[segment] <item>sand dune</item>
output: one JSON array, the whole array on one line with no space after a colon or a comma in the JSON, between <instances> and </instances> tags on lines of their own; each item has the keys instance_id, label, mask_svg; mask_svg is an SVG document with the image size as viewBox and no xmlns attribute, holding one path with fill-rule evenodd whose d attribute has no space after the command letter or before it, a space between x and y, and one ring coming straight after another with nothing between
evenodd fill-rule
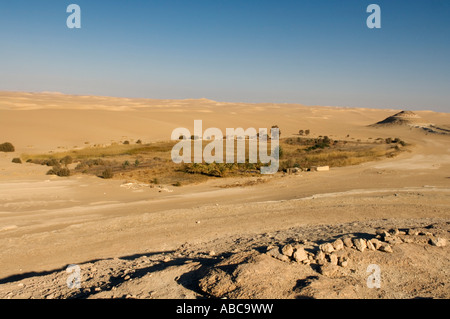
<instances>
[{"instance_id":1,"label":"sand dune","mask_svg":"<svg viewBox=\"0 0 450 319\"><path fill-rule=\"evenodd\" d=\"M324 107L287 104L256 104L215 102L210 100L158 100L66 95L51 93L0 92L0 143L8 141L16 147L16 153L0 153L0 297L71 297L62 284L57 289L47 287L56 278L62 279L61 269L70 264L81 264L97 279L84 284L89 291L83 297L111 297L127 291L156 290L153 294L141 294L141 298L193 298L201 296L212 287L208 276L204 292L173 280L198 269L198 262L206 253L213 261L221 254L254 250L252 238L259 238L257 243L267 245L285 243L296 233L306 231L310 239L321 241L306 230L319 229L325 241L327 233L374 231L366 225L386 225L384 219L410 227L419 219L421 227L434 218L443 230L450 216L450 136L403 126L369 127L402 110ZM278 174L268 177L268 182L247 187L221 188L237 182L238 178L212 179L204 183L179 188L163 185L165 189L131 185L126 180L105 180L91 176L79 175L63 178L45 176L47 168L28 163L14 164L11 160L23 153L40 153L139 139L145 142L168 140L173 129L181 126L193 130L194 120L202 119L204 127L233 128L268 128L279 125L282 136L296 136L299 129L311 129L311 136L327 135L334 139L355 140L398 137L410 144L409 149L397 157L350 167L333 168L328 172L305 172L295 175ZM92 261L102 259L94 267L110 267L122 271L125 264L112 258L135 255L155 256L154 263L162 263L153 274L159 283L146 277L135 283L121 282L115 286L117 293L94 290L104 279L95 277ZM304 271L265 257L256 257L257 264L242 262L242 267L274 267L289 274L323 276L314 272L313 268ZM432 295L424 281L431 280L439 282L449 279L430 270L418 285L411 285L411 293L385 293L385 297L420 296L422 290L426 296ZM414 111L424 120L442 127L450 124L450 114L425 111ZM448 246L427 250L428 257L437 256L441 268L449 269ZM284 286L277 290L278 298L293 297L292 290L299 278L283 277ZM183 260L192 258L193 264L171 264L173 268L162 267L168 257ZM252 285L242 276L241 296L252 296ZM416 246L395 250L399 254L412 252L411 262L420 257ZM390 261L383 257L379 261L389 265L401 265L400 254ZM336 291L324 290L323 294L309 291L310 295L318 297L335 296ZM437 297L448 297L448 293L441 289ZM210 254L203 249L216 250L217 255ZM309 288L322 286L320 280ZM397 274L392 282L400 283ZM351 293L350 298L358 298L358 294ZM323 285L329 283L324 276ZM352 282L338 282L348 285Z\"/></svg>"}]
</instances>

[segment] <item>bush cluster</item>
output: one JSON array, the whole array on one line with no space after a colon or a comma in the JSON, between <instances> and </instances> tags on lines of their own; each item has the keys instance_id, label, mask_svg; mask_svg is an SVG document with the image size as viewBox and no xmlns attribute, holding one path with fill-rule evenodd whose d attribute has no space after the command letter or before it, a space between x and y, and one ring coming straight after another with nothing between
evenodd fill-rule
<instances>
[{"instance_id":1,"label":"bush cluster","mask_svg":"<svg viewBox=\"0 0 450 319\"><path fill-rule=\"evenodd\" d=\"M15 148L14 147L11 143L7 142L6 143L0 144L0 152L15 152Z\"/></svg>"}]
</instances>

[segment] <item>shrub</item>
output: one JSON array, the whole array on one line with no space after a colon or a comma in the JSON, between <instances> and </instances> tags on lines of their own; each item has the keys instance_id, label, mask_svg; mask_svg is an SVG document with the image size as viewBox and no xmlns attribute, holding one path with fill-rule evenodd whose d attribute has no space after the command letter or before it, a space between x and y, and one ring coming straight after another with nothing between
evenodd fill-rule
<instances>
[{"instance_id":1,"label":"shrub","mask_svg":"<svg viewBox=\"0 0 450 319\"><path fill-rule=\"evenodd\" d=\"M108 169L105 169L102 173L101 177L105 179L110 179L114 177L114 174L111 168L106 168Z\"/></svg>"},{"instance_id":2,"label":"shrub","mask_svg":"<svg viewBox=\"0 0 450 319\"><path fill-rule=\"evenodd\" d=\"M136 144L142 144L142 141L140 139L136 141Z\"/></svg>"},{"instance_id":3,"label":"shrub","mask_svg":"<svg viewBox=\"0 0 450 319\"><path fill-rule=\"evenodd\" d=\"M0 151L3 152L15 152L15 148L14 147L11 143L7 142L6 143L0 144Z\"/></svg>"},{"instance_id":4,"label":"shrub","mask_svg":"<svg viewBox=\"0 0 450 319\"><path fill-rule=\"evenodd\" d=\"M12 163L22 164L22 162L20 158L14 158L12 161Z\"/></svg>"},{"instance_id":5,"label":"shrub","mask_svg":"<svg viewBox=\"0 0 450 319\"><path fill-rule=\"evenodd\" d=\"M60 160L60 163L66 166L73 163L73 159L72 157L68 155L69 156L66 156Z\"/></svg>"},{"instance_id":6,"label":"shrub","mask_svg":"<svg viewBox=\"0 0 450 319\"><path fill-rule=\"evenodd\" d=\"M123 143L124 145L128 145L131 143L128 141L124 141Z\"/></svg>"},{"instance_id":7,"label":"shrub","mask_svg":"<svg viewBox=\"0 0 450 319\"><path fill-rule=\"evenodd\" d=\"M178 181L172 185L175 187L181 187L181 183Z\"/></svg>"},{"instance_id":8,"label":"shrub","mask_svg":"<svg viewBox=\"0 0 450 319\"><path fill-rule=\"evenodd\" d=\"M47 175L56 175L60 177L66 177L71 175L71 173L69 169L65 167L54 166L52 169L47 172Z\"/></svg>"}]
</instances>

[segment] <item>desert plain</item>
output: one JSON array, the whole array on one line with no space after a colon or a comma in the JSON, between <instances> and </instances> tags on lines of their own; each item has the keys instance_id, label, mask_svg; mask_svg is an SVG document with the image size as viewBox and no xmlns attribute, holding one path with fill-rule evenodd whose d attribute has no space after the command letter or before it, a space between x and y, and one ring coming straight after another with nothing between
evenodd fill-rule
<instances>
[{"instance_id":1,"label":"desert plain","mask_svg":"<svg viewBox=\"0 0 450 319\"><path fill-rule=\"evenodd\" d=\"M450 298L450 260L448 243L450 227L450 112L416 111L403 122L374 125L404 109L376 109L278 104L225 103L206 99L192 100L159 100L67 95L56 93L0 92L0 143L9 142L15 146L14 152L0 152L0 298L263 298ZM29 162L13 163L13 159L35 154L56 154L70 150L121 144L125 141L151 143L168 141L174 128L182 127L193 130L194 120L202 120L204 128L269 128L278 124L283 138L298 138L300 129L309 129L311 138L325 136L337 141L368 143L397 137L406 143L396 154L353 165L330 167L329 171L318 172L303 170L290 174L281 171L274 175L215 177L177 187L170 184L151 185L140 180L118 176L108 179L86 174L73 174L67 177L47 175L48 167ZM359 250L356 244L340 247L338 239L363 239L365 243L376 239L390 245L390 251L366 248ZM381 275L381 286L373 288L368 285L368 265L378 264ZM68 288L68 265L80 266L81 287ZM295 249L306 253L304 259L296 258ZM335 244L331 252L323 251L326 243Z\"/></svg>"}]
</instances>

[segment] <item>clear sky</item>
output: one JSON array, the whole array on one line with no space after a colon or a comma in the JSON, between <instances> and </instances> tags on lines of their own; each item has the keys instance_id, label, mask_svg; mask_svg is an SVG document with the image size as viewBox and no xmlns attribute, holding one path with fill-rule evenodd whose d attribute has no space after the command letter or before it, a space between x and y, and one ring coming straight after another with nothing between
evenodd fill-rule
<instances>
[{"instance_id":1,"label":"clear sky","mask_svg":"<svg viewBox=\"0 0 450 319\"><path fill-rule=\"evenodd\" d=\"M265 102L358 107L388 108L450 112L450 0L295 0L134 0L130 1L60 0L0 0L0 90L15 91L52 91L73 94L175 99L200 98L234 102ZM381 6L381 29L368 29L366 7L373 2ZM68 29L66 8L73 2L81 7L81 29Z\"/></svg>"}]
</instances>

